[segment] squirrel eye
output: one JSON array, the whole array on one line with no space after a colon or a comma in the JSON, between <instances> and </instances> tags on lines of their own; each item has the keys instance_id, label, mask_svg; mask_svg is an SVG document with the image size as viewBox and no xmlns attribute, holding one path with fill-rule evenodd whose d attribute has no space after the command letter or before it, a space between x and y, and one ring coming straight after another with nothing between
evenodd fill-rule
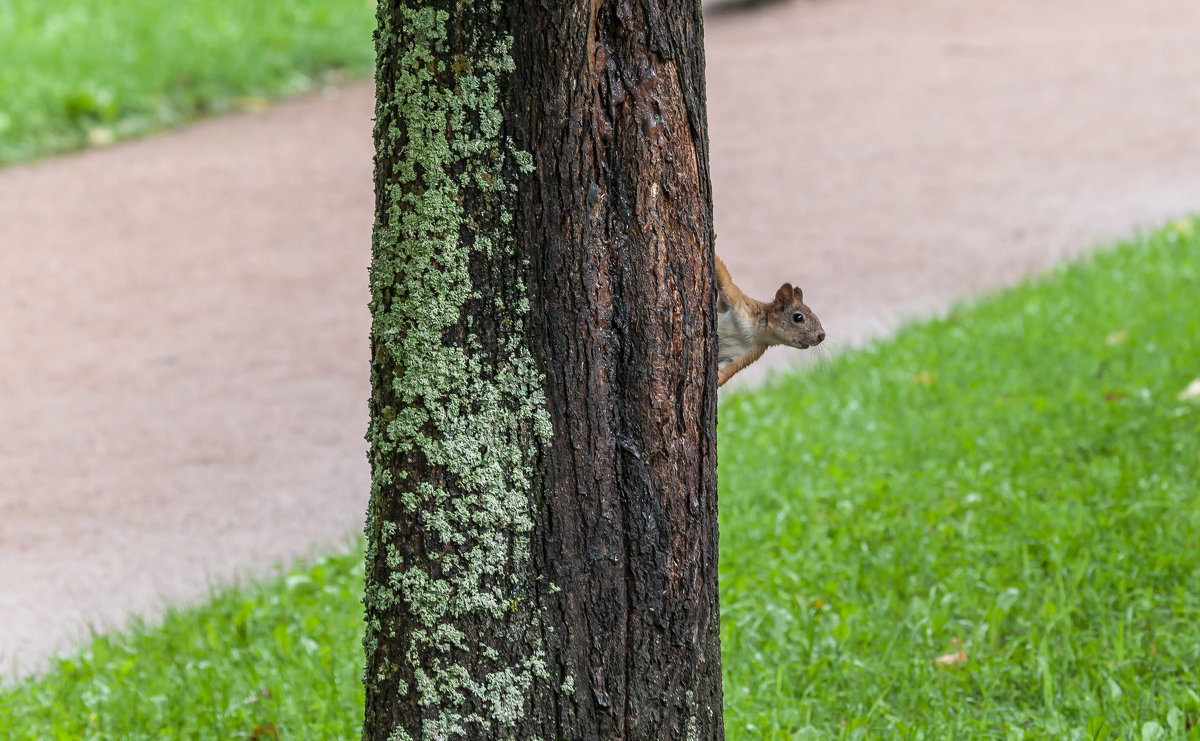
<instances>
[{"instance_id":1,"label":"squirrel eye","mask_svg":"<svg viewBox=\"0 0 1200 741\"><path fill-rule=\"evenodd\" d=\"M797 312L792 317L794 322L801 323L805 322L803 313Z\"/></svg>"}]
</instances>

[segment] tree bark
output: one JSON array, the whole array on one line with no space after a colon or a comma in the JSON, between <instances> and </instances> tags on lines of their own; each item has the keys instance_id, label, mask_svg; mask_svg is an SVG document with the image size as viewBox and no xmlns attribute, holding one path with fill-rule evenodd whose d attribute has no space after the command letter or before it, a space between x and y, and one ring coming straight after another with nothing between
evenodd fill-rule
<instances>
[{"instance_id":1,"label":"tree bark","mask_svg":"<svg viewBox=\"0 0 1200 741\"><path fill-rule=\"evenodd\" d=\"M365 739L723 739L717 586L715 333L712 234L699 1L659 0L461 3L379 0L376 215L372 268L372 394L368 437L374 477L367 526Z\"/></svg>"}]
</instances>

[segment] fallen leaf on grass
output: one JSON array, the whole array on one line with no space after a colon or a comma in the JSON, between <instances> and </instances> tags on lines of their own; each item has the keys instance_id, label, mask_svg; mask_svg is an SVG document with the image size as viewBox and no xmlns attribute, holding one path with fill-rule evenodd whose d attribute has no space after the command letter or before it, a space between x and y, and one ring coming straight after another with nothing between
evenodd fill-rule
<instances>
[{"instance_id":1,"label":"fallen leaf on grass","mask_svg":"<svg viewBox=\"0 0 1200 741\"><path fill-rule=\"evenodd\" d=\"M1187 401L1200 402L1200 378L1196 378L1178 395L1178 399L1182 401Z\"/></svg>"},{"instance_id":2,"label":"fallen leaf on grass","mask_svg":"<svg viewBox=\"0 0 1200 741\"><path fill-rule=\"evenodd\" d=\"M968 661L967 653L962 648L962 640L959 638L953 638L950 643L950 647L953 652L939 656L934 659L934 664L943 668L956 668L966 664Z\"/></svg>"},{"instance_id":3,"label":"fallen leaf on grass","mask_svg":"<svg viewBox=\"0 0 1200 741\"><path fill-rule=\"evenodd\" d=\"M257 726L252 730L248 741L274 741L279 739L279 732L273 725L268 723L268 724Z\"/></svg>"},{"instance_id":4,"label":"fallen leaf on grass","mask_svg":"<svg viewBox=\"0 0 1200 741\"><path fill-rule=\"evenodd\" d=\"M1127 331L1123 330L1119 330L1108 335L1105 340L1106 345L1111 346L1115 346L1123 343L1128 340L1129 336Z\"/></svg>"},{"instance_id":5,"label":"fallen leaf on grass","mask_svg":"<svg viewBox=\"0 0 1200 741\"><path fill-rule=\"evenodd\" d=\"M932 373L928 371L921 371L914 376L913 381L918 384L927 387L932 386L936 379L936 376Z\"/></svg>"},{"instance_id":6,"label":"fallen leaf on grass","mask_svg":"<svg viewBox=\"0 0 1200 741\"><path fill-rule=\"evenodd\" d=\"M1106 402L1111 403L1125 398L1129 396L1128 392L1120 391L1113 392L1109 392L1105 394L1104 398Z\"/></svg>"},{"instance_id":7,"label":"fallen leaf on grass","mask_svg":"<svg viewBox=\"0 0 1200 741\"><path fill-rule=\"evenodd\" d=\"M960 649L956 652L942 655L934 659L934 664L943 668L956 668L965 665L968 661L968 657L964 649Z\"/></svg>"}]
</instances>

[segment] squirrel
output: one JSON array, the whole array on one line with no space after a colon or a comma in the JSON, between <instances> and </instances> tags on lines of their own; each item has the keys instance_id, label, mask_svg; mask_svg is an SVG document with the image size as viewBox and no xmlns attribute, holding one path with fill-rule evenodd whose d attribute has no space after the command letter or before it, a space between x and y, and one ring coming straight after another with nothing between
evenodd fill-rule
<instances>
[{"instance_id":1,"label":"squirrel","mask_svg":"<svg viewBox=\"0 0 1200 741\"><path fill-rule=\"evenodd\" d=\"M727 382L732 376L758 359L769 346L784 345L804 349L818 345L826 338L819 319L803 301L802 289L785 282L778 290L772 302L761 302L747 296L734 283L721 258L715 257L717 283L718 387Z\"/></svg>"}]
</instances>

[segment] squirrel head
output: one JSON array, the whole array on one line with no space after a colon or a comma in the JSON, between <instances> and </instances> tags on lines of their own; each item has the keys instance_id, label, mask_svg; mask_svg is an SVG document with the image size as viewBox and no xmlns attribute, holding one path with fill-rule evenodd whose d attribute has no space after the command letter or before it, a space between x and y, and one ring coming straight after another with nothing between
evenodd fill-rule
<instances>
[{"instance_id":1,"label":"squirrel head","mask_svg":"<svg viewBox=\"0 0 1200 741\"><path fill-rule=\"evenodd\" d=\"M778 343L801 349L806 349L820 344L826 337L819 319L803 301L803 295L801 289L785 282L775 294L774 301L767 305L767 323L769 332Z\"/></svg>"}]
</instances>

